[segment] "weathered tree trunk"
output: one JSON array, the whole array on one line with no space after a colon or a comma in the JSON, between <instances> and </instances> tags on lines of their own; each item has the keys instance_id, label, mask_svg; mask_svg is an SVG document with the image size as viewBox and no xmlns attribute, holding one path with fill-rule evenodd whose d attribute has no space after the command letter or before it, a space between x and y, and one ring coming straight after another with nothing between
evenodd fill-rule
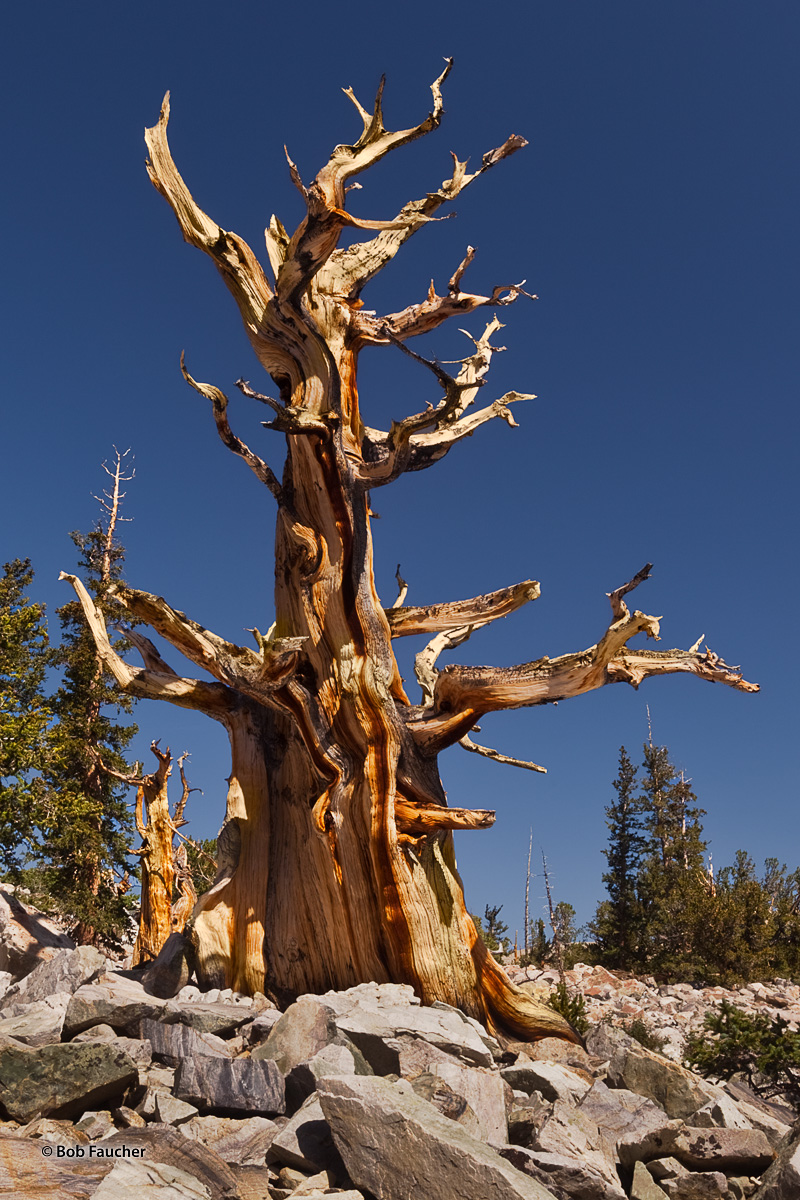
<instances>
[{"instance_id":1,"label":"weathered tree trunk","mask_svg":"<svg viewBox=\"0 0 800 1200\"><path fill-rule=\"evenodd\" d=\"M456 315L512 302L522 289L514 285L481 297L460 290L472 248L440 297L432 287L423 302L382 318L361 308L360 291L418 228L479 175L526 144L513 135L472 174L456 159L451 179L386 222L364 221L344 211L346 182L391 150L437 127L442 114L441 87L450 65L433 88L434 110L418 127L392 134L383 125L380 91L372 114L351 97L363 121L363 133L352 146L339 146L307 189L290 161L292 177L307 203L307 215L291 239L274 216L266 233L275 284L270 284L250 248L235 234L225 232L196 205L173 163L167 143L168 102L147 138L151 179L173 208L186 240L211 256L236 300L256 355L278 390L279 399L262 396L240 380L241 390L275 411L268 428L286 434L287 458L282 480L230 430L224 393L183 374L211 402L219 435L271 491L277 502L275 624L265 637L255 630L257 652L229 644L152 595L127 587L116 590L120 604L214 676L214 684L179 677L139 635L145 668L130 667L114 654L92 601L74 578L105 665L129 691L204 711L228 728L233 762L216 883L196 904L191 931L200 982L250 992L263 989L281 999L372 980L409 982L424 1002L445 1001L484 1021L491 1030L524 1038L576 1035L558 1015L513 986L485 948L467 912L454 856L452 830L486 828L494 813L448 808L436 765L439 751L466 738L484 712L547 703L620 680L636 685L648 675L681 671L755 691L711 652L628 650L635 633L659 634L657 619L628 611L622 597L647 576L647 570L611 595L613 623L596 645L578 653L509 668L435 667L437 654L540 594L533 580L472 600L421 608L383 607L374 585L369 492L408 471L427 468L486 421L498 416L514 426L509 404L526 398L514 392L470 413L490 363L498 321L491 320L455 379L425 360L445 393L440 403L379 432L362 422L356 383L358 352L366 345L396 346ZM395 636L436 635L417 661L424 702L414 706L404 691L391 644ZM375 237L341 251L335 248L345 225L375 231Z\"/></svg>"},{"instance_id":2,"label":"weathered tree trunk","mask_svg":"<svg viewBox=\"0 0 800 1200\"><path fill-rule=\"evenodd\" d=\"M169 748L162 752L157 741L153 741L150 748L158 763L155 771L147 775L123 774L99 764L104 771L137 788L135 811L136 829L142 844L134 853L140 858L141 878L139 927L130 964L134 967L154 963L172 932L182 932L194 909L197 899L184 845L175 846L175 836L186 823L183 814L191 791L183 767L187 753L178 758L182 794L171 814L169 803L169 781L172 771L172 757ZM146 652L151 643L136 631L129 630L129 638ZM179 897L173 902L175 889Z\"/></svg>"}]
</instances>

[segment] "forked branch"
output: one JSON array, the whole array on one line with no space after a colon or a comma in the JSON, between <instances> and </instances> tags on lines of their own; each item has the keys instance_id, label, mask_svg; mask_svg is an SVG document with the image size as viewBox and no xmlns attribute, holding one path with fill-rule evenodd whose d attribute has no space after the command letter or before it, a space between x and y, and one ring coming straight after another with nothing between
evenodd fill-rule
<instances>
[{"instance_id":1,"label":"forked branch","mask_svg":"<svg viewBox=\"0 0 800 1200\"><path fill-rule=\"evenodd\" d=\"M758 685L745 681L737 667L731 667L710 650L701 651L699 642L688 650L653 651L629 648L627 644L638 632L659 641L659 619L637 611L630 613L622 597L649 576L650 564L629 582L610 594L614 620L598 643L585 650L551 659L547 657L510 668L448 666L436 674L432 699L425 708L409 715L409 726L419 745L432 754L461 739L485 712L550 703L569 698L614 682L625 682L637 687L648 676L685 672L710 682L718 682L745 692L758 692Z\"/></svg>"},{"instance_id":2,"label":"forked branch","mask_svg":"<svg viewBox=\"0 0 800 1200\"><path fill-rule=\"evenodd\" d=\"M172 607L161 597L133 588L117 585L112 598L128 611L149 625L192 662L205 669L222 683L234 688L259 701L265 701L271 693L285 684L295 671L298 655L306 638L286 638L262 637L258 640L259 652L227 641Z\"/></svg>"},{"instance_id":3,"label":"forked branch","mask_svg":"<svg viewBox=\"0 0 800 1200\"><path fill-rule=\"evenodd\" d=\"M131 666L116 653L109 639L103 614L95 604L83 584L76 576L62 572L58 577L71 584L80 602L102 664L126 693L141 698L166 700L181 707L199 710L221 721L233 705L234 699L230 689L221 684L179 677L170 669L139 668ZM125 633L134 644L142 637Z\"/></svg>"},{"instance_id":4,"label":"forked branch","mask_svg":"<svg viewBox=\"0 0 800 1200\"><path fill-rule=\"evenodd\" d=\"M491 345L491 335L504 326L494 317L479 340L472 339L476 350L464 360L457 376L453 377L438 363L422 358L391 335L387 335L404 353L431 371L444 390L444 395L438 404L393 424L388 432L365 427L362 447L364 462L358 476L370 487L385 485L405 472L424 469L440 459L459 441L475 432L481 425L498 416L514 428L516 424L508 405L536 397L511 391L490 405L474 413L468 414L488 371L493 354L504 348Z\"/></svg>"},{"instance_id":5,"label":"forked branch","mask_svg":"<svg viewBox=\"0 0 800 1200\"><path fill-rule=\"evenodd\" d=\"M426 299L401 311L382 317L363 311L356 311L353 316L352 325L357 346L403 342L409 338L430 332L452 317L466 315L482 307L503 307L513 303L521 294L537 299L523 290L524 280L517 284L496 286L488 296L480 295L461 291L460 284L464 273L473 260L475 253L474 247L469 246L465 257L449 281L447 295L438 295L432 280Z\"/></svg>"}]
</instances>

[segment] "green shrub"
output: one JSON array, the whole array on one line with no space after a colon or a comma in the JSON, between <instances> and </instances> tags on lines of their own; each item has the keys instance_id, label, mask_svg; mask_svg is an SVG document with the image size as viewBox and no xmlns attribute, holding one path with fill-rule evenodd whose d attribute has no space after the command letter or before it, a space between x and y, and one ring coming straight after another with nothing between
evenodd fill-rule
<instances>
[{"instance_id":1,"label":"green shrub","mask_svg":"<svg viewBox=\"0 0 800 1200\"><path fill-rule=\"evenodd\" d=\"M773 1020L764 1015L750 1015L723 1000L718 1011L707 1013L705 1019L705 1032L688 1038L685 1054L686 1062L704 1075L726 1080L741 1074L755 1091L766 1097L779 1096L796 1107L800 1107L800 1033L789 1031L787 1022L779 1017Z\"/></svg>"},{"instance_id":2,"label":"green shrub","mask_svg":"<svg viewBox=\"0 0 800 1200\"><path fill-rule=\"evenodd\" d=\"M654 1031L639 1017L627 1023L623 1023L622 1030L647 1049L661 1054L667 1042Z\"/></svg>"},{"instance_id":3,"label":"green shrub","mask_svg":"<svg viewBox=\"0 0 800 1200\"><path fill-rule=\"evenodd\" d=\"M547 1002L552 1009L567 1020L581 1036L588 1031L589 1023L586 1014L584 996L579 993L571 997L565 985L562 981L551 994Z\"/></svg>"}]
</instances>

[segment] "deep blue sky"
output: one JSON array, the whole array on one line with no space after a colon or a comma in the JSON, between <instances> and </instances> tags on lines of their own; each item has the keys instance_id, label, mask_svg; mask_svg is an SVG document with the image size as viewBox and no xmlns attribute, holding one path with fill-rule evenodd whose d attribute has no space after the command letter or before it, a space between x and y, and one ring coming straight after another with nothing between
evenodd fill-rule
<instances>
[{"instance_id":1,"label":"deep blue sky","mask_svg":"<svg viewBox=\"0 0 800 1200\"><path fill-rule=\"evenodd\" d=\"M441 130L366 174L351 206L360 215L385 218L449 174L449 150L476 161L514 131L532 144L469 189L456 204L457 219L421 230L365 296L368 307L392 311L421 298L432 275L443 285L471 242L480 252L466 282L476 290L524 278L541 299L504 310L506 355L499 356L483 394L488 401L513 387L540 397L517 410L518 430L496 423L454 450L443 464L375 493L378 586L390 604L399 560L416 604L465 597L531 577L542 581L542 599L453 652L450 661L514 663L595 643L609 620L607 593L651 559L654 577L636 593L636 606L663 616L663 646L689 646L699 635L764 689L753 697L679 677L608 689L552 708L501 714L484 721L481 737L501 750L545 763L546 778L490 764L454 748L441 758L451 803L498 809L494 830L459 836L457 851L471 909L502 903L511 929L520 928L529 828L548 855L555 891L588 919L602 893L604 817L620 743L639 755L649 702L655 736L694 780L717 867L742 847L798 865L794 618L799 575L787 528L796 511L798 242L798 5L708 1L449 4L394 8L347 5L83 2L13 6L4 17L5 392L1 557L31 556L50 612L69 597L57 573L75 566L68 530L90 526L111 444L134 449L138 475L127 496L127 577L235 641L271 624L273 499L218 442L206 404L183 384L177 362L183 348L192 374L229 390L240 375L262 382L229 297L208 260L183 244L173 217L144 174L143 126L155 122L164 90L172 89L171 147L201 206L260 251L272 211L291 229L302 215L283 160L283 142L309 180L335 144L358 135L358 119L339 89L351 84L365 104L386 71L386 122L398 128L423 118L444 55L455 55ZM223 814L228 753L222 731L206 719L148 703L138 709L142 748L154 737L191 756L192 832L213 835ZM390 348L363 355L360 388L367 421L378 426L438 397L427 374ZM232 405L233 424L279 469L283 446L242 398ZM444 329L415 347L449 360L467 346L457 330ZM538 916L543 887L534 880L531 914Z\"/></svg>"}]
</instances>

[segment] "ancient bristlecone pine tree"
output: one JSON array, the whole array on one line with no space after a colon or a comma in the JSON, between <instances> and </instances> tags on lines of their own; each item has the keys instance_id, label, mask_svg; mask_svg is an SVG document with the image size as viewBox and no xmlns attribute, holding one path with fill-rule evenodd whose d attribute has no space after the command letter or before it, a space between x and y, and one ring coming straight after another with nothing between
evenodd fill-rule
<instances>
[{"instance_id":1,"label":"ancient bristlecone pine tree","mask_svg":"<svg viewBox=\"0 0 800 1200\"><path fill-rule=\"evenodd\" d=\"M432 466L465 437L496 416L514 426L510 404L525 397L513 392L477 410L473 405L490 363L497 320L490 321L454 379L431 362L443 398L383 430L370 427L361 416L355 375L362 347L382 345L391 353L451 317L512 303L522 289L512 285L482 297L461 289L472 248L440 296L432 287L421 303L381 317L362 308L361 292L410 237L479 176L526 144L518 135L489 151L473 174L455 158L451 178L387 222L359 220L344 209L348 182L391 151L437 128L448 67L432 86L433 110L419 126L392 133L384 127L380 91L371 113L347 90L364 126L353 145L340 145L307 187L290 160L291 177L305 200L306 215L291 237L274 215L265 236L273 283L248 245L200 210L173 162L167 142L168 99L147 138L149 177L174 210L185 240L210 256L237 303L255 354L278 391L275 400L240 382L241 391L275 410L267 427L285 436L287 455L282 479L230 429L227 397L215 387L186 380L210 401L219 436L268 489L277 507L275 622L266 636L254 630L257 650L231 644L154 595L124 586L115 591L121 608L149 625L216 682L179 677L144 638L135 639L145 666L130 666L112 651L99 613L74 577L104 665L130 693L200 710L224 725L230 735L232 766L216 883L196 904L188 940L201 985L269 992L280 999L373 980L411 983L423 1002L443 1001L459 1007L495 1031L525 1038L575 1035L563 1019L513 986L486 950L466 910L453 851L452 830L488 827L495 813L448 807L436 764L438 752L464 739L485 712L562 700L613 682L639 683L648 676L682 672L751 692L757 689L707 649L649 651L627 646L636 633L658 637L658 619L628 610L623 596L648 576L648 568L611 594L612 622L595 646L509 668L434 666L440 650L462 642L472 629L508 614L539 595L539 584L529 580L474 599L419 607L382 606L374 583L369 493L403 474ZM435 634L417 661L423 702L408 699L393 653L393 638ZM372 231L368 239L337 250L340 234L345 228Z\"/></svg>"}]
</instances>

